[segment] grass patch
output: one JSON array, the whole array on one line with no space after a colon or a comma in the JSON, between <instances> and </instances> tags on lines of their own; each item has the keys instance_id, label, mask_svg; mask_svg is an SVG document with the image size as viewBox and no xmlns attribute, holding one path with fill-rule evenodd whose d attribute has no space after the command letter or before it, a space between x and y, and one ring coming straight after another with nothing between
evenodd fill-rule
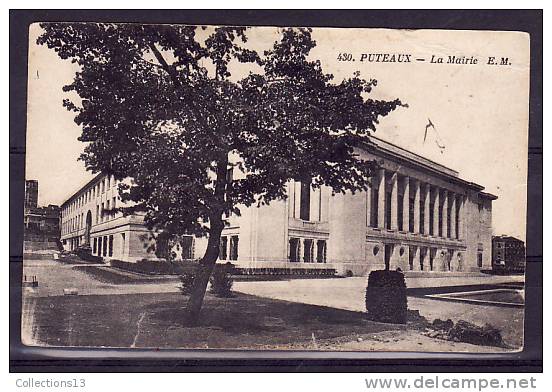
<instances>
[{"instance_id":1,"label":"grass patch","mask_svg":"<svg viewBox=\"0 0 552 392\"><path fill-rule=\"evenodd\" d=\"M492 292L484 293L476 293L463 295L459 298L464 298L471 299L488 301L493 302L498 302L520 304L524 304L524 297L516 291L505 291Z\"/></svg>"},{"instance_id":2,"label":"grass patch","mask_svg":"<svg viewBox=\"0 0 552 392\"><path fill-rule=\"evenodd\" d=\"M269 299L240 294L233 298L217 298L211 295L206 296L199 324L193 327L187 326L185 307L187 298L177 293L141 294L32 298L36 305L34 316L36 339L43 344L56 346L123 347L177 348L261 349L268 347L285 349L297 344L310 342L314 338L319 341L361 334L375 333L392 330L406 330L405 326L380 324L367 320L363 313Z\"/></svg>"}]
</instances>

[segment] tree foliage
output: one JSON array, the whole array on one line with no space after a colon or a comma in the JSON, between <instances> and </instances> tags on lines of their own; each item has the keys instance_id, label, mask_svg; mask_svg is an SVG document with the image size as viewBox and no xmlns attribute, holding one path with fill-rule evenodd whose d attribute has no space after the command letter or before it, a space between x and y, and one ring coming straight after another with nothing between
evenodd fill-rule
<instances>
[{"instance_id":1,"label":"tree foliage","mask_svg":"<svg viewBox=\"0 0 552 392\"><path fill-rule=\"evenodd\" d=\"M286 183L291 179L312 181L314 187L328 185L336 192L355 191L366 188L375 166L374 162L362 160L354 153L354 147L368 140L370 131L374 131L380 117L385 116L402 103L398 100L388 101L370 99L369 94L377 84L376 80L362 78L358 72L339 82L322 70L320 61L310 57L310 52L316 45L310 28L291 28L282 30L279 40L261 54L249 47L246 27L197 28L192 26L95 23L45 23L38 42L56 51L59 57L77 63L80 67L72 83L63 89L77 93L81 102L65 100L63 105L75 113L75 121L82 129L81 141L87 143L81 158L89 170L110 173L120 179L132 177L132 185L119 185L122 198L136 203L131 210L141 209L146 212L146 222L150 228L177 234L209 235L213 241L204 259L216 260L224 213L239 212L236 206L262 204L286 197ZM237 157L236 166L248 175L228 182L227 172L231 156ZM247 75L231 75L232 63L251 70Z\"/></svg>"}]
</instances>

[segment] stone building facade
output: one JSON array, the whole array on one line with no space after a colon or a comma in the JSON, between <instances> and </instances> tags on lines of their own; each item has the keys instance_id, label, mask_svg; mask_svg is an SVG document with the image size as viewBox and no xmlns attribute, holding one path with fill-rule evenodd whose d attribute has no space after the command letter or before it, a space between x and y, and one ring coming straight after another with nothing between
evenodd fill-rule
<instances>
[{"instance_id":1,"label":"stone building facade","mask_svg":"<svg viewBox=\"0 0 552 392\"><path fill-rule=\"evenodd\" d=\"M61 206L61 241L65 250L73 250L83 246L89 246L93 254L109 259L113 258L126 261L135 261L146 258L151 259L156 257L155 252L151 249L153 234L144 225L143 215L139 214L124 216L122 212L116 210L121 204L118 189L119 182L111 176L100 173L67 199Z\"/></svg>"},{"instance_id":2,"label":"stone building facade","mask_svg":"<svg viewBox=\"0 0 552 392\"><path fill-rule=\"evenodd\" d=\"M241 216L229 216L221 239L219 261L230 261L245 268L334 268L339 274L365 275L371 270L388 267L405 271L474 271L491 268L492 202L497 197L483 191L483 186L459 178L458 172L372 136L371 141L358 149L358 154L365 159L376 160L381 167L373 178L368 191L333 195L328 187L313 189L309 184L293 181L287 184L288 198L284 201L274 201L269 206L241 208ZM140 216L123 217L121 213L109 213L119 202L114 179L99 175L69 198L62 206L62 239L68 247L78 246L89 237L93 253L130 261L145 258L156 258L151 252L147 252L148 233ZM200 258L207 244L205 238L188 238L180 252L184 258Z\"/></svg>"}]
</instances>

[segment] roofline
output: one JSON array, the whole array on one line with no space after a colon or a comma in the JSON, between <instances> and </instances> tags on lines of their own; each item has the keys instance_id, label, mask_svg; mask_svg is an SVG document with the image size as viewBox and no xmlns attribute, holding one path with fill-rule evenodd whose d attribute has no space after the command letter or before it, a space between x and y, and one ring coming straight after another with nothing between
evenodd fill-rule
<instances>
[{"instance_id":1,"label":"roofline","mask_svg":"<svg viewBox=\"0 0 552 392\"><path fill-rule=\"evenodd\" d=\"M424 161L427 161L435 165L454 172L458 174L458 171L455 170L449 167L432 160L425 157L419 154L413 152L395 144L381 138L377 137L373 135L370 135L369 138L378 140L382 142L390 145L396 148L406 152L415 156L419 158Z\"/></svg>"},{"instance_id":2,"label":"roofline","mask_svg":"<svg viewBox=\"0 0 552 392\"><path fill-rule=\"evenodd\" d=\"M498 196L495 195L490 193L484 192L480 192L479 195L489 199L494 200L498 199Z\"/></svg>"},{"instance_id":3,"label":"roofline","mask_svg":"<svg viewBox=\"0 0 552 392\"><path fill-rule=\"evenodd\" d=\"M496 235L492 236L492 239L512 239L520 242L524 242L524 241L518 238L511 235L503 234L501 235Z\"/></svg>"},{"instance_id":4,"label":"roofline","mask_svg":"<svg viewBox=\"0 0 552 392\"><path fill-rule=\"evenodd\" d=\"M389 150L383 148L375 143L369 140L363 143L364 146L374 149L402 160L410 163L415 166L422 167L448 179L476 190L483 194L487 195L491 198L497 199L497 196L487 193L481 192L484 188L483 186L476 183L465 180L457 176L455 176L439 170L433 167L429 166L423 162L411 160L406 156L399 155ZM458 173L457 171L412 152L406 149L371 135L368 138L373 138L393 146L399 149L422 159L438 166L456 173Z\"/></svg>"},{"instance_id":5,"label":"roofline","mask_svg":"<svg viewBox=\"0 0 552 392\"><path fill-rule=\"evenodd\" d=\"M79 187L76 191L72 193L70 197L67 198L64 202L60 204L60 208L62 208L67 204L74 199L79 195L81 191L89 186L93 183L97 181L99 177L100 177L106 174L105 173L100 171L100 172L96 174L93 178L83 185Z\"/></svg>"}]
</instances>

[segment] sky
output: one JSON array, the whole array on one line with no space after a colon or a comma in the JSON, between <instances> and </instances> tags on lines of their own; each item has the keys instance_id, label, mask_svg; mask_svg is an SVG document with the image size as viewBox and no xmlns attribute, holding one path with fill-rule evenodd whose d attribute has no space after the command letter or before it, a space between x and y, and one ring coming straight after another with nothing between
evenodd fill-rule
<instances>
[{"instance_id":1,"label":"sky","mask_svg":"<svg viewBox=\"0 0 552 392\"><path fill-rule=\"evenodd\" d=\"M357 71L366 79L376 78L379 83L371 94L372 98L389 100L399 97L409 108L399 108L381 120L377 127L376 136L458 171L461 178L483 185L486 191L499 197L493 204L493 233L513 235L525 241L529 83L529 35L516 32L358 29L316 28L312 34L318 45L311 52L312 58L320 59L324 72L333 73L337 82ZM70 83L77 69L75 65L58 58L54 51L35 43L41 29L35 24L30 26L29 60L26 178L39 180L39 205L60 204L92 177L78 158L85 145L77 140L81 129L73 122L74 115L61 106L64 98L78 98L62 91L63 86ZM278 37L280 29L269 27L256 27L248 30L249 46L259 50L268 49ZM411 63L391 63L361 61L362 55L370 53L411 54ZM458 57L478 58L478 64L446 64L431 63L431 58L454 56ZM509 65L487 65L488 56L508 58ZM231 70L238 79L248 71L234 66ZM354 61L338 61L339 53L351 54ZM424 136L429 119L434 126L429 128L425 143Z\"/></svg>"}]
</instances>

